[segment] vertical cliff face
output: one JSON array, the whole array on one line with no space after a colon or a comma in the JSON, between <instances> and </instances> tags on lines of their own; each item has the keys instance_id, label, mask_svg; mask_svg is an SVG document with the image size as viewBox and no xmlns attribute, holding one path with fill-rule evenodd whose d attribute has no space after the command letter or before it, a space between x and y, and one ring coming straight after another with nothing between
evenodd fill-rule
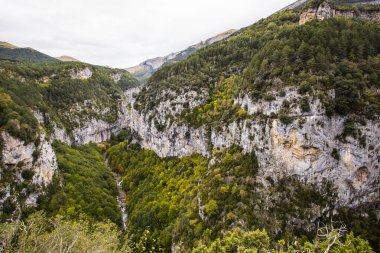
<instances>
[{"instance_id":1,"label":"vertical cliff face","mask_svg":"<svg viewBox=\"0 0 380 253\"><path fill-rule=\"evenodd\" d=\"M258 156L262 175L275 177L283 172L288 175L294 175L311 183L320 183L324 180L332 181L337 190L340 203L344 205L356 205L363 202L371 202L378 199L379 165L377 158L377 154L379 147L379 122L368 122L365 127L360 127L360 131L367 137L368 141L367 145L363 147L354 138L349 138L344 143L336 138L341 134L344 127L344 119L339 117L329 118L325 116L303 116L290 125L284 125L279 120L271 119L264 122L244 122L231 124L222 131L212 135L212 141L215 147L229 146L234 143L240 145L247 151L254 150ZM335 149L338 155L334 155Z\"/></svg>"},{"instance_id":2,"label":"vertical cliff face","mask_svg":"<svg viewBox=\"0 0 380 253\"><path fill-rule=\"evenodd\" d=\"M199 153L206 156L209 154L208 147L208 140L205 127L197 129L184 125L179 125L175 122L164 119L168 112L173 113L179 113L181 110L181 105L188 100L184 100L184 95L177 98L177 102L182 101L182 103L172 111L169 106L163 102L157 107L157 111L152 111L145 114L140 113L134 109L134 96L139 92L138 88L126 91L127 110L125 116L124 125L132 129L140 135L142 148L154 150L160 157L173 156L186 156L195 153ZM200 103L194 100L191 106L195 106ZM160 124L162 129L158 129Z\"/></svg>"},{"instance_id":3,"label":"vertical cliff face","mask_svg":"<svg viewBox=\"0 0 380 253\"><path fill-rule=\"evenodd\" d=\"M46 138L45 134L41 132L38 142L34 143L25 144L25 142L18 139L5 132L1 132L2 150L1 168L0 174L3 181L1 185L1 189L0 207L7 201L7 206L13 206L13 210L8 210L8 212L18 210L14 214L19 214L19 211L27 207L36 205L37 197L44 193L44 188L52 182L53 175L57 169L57 159L50 142Z\"/></svg>"},{"instance_id":4,"label":"vertical cliff face","mask_svg":"<svg viewBox=\"0 0 380 253\"><path fill-rule=\"evenodd\" d=\"M290 124L284 124L279 119L269 117L279 112L283 100L296 101L301 98L295 90L288 89L284 97L278 97L273 101L252 101L246 96L235 99L235 104L247 109L249 114L260 112L267 116L262 119L236 121L226 125L219 129L202 127L198 128L193 128L184 124L180 125L169 120L161 123L165 126L159 131L153 122L169 111L163 107L158 111L142 114L133 109L133 95L138 89L125 92L130 104L125 117L124 126L132 128L141 138L141 144L144 148L154 150L160 157L173 156L186 156L195 153L211 156L211 148L219 149L229 147L234 144L241 146L245 152L255 151L259 159L261 178L271 177L275 180L281 175L292 175L311 183L321 183L326 180L332 182L336 189L341 205L357 205L361 203L374 201L379 198L379 162L377 157L380 147L380 134L379 121L369 121L364 125L358 125L357 129L361 136L361 140L350 137L342 139L342 133L345 127L346 117L330 117L325 116L325 110L319 100L314 100L310 98L311 108L310 112L302 112L296 102L289 113L296 119Z\"/></svg>"},{"instance_id":5,"label":"vertical cliff face","mask_svg":"<svg viewBox=\"0 0 380 253\"><path fill-rule=\"evenodd\" d=\"M185 103L191 102L189 106L193 108L202 103L205 95L188 92L163 101L153 110L143 113L134 109L135 97L139 92L140 88L134 88L126 91L120 103L119 118L116 123L112 124L96 120L88 122L83 128L75 129L70 139L72 143L83 144L90 142L101 142L109 139L111 133L116 133L125 128L130 128L139 135L140 143L143 148L155 151L160 157L181 156L186 156L197 153L210 157L212 148L220 149L229 147L234 144L241 146L245 152L254 151L258 157L262 178L271 177L275 180L281 175L292 175L311 183L321 183L326 180L332 182L336 189L341 204L354 206L366 202L372 202L379 198L379 182L380 164L377 156L380 148L380 122L376 120L367 121L365 125L356 125L357 131L361 136L354 138L350 136L342 137L344 131L347 118L335 116L327 118L323 104L317 99L309 98L310 106L310 112L303 112L300 107L301 95L294 89L286 89L286 96L277 95L273 101L252 101L248 96L238 97L234 100L235 105L246 109L249 115L262 113L265 117L255 120L240 120L225 125L217 129L205 126L195 128L183 123L179 124L169 116L181 114ZM279 119L270 117L279 114L284 101L294 101L288 114L295 119L289 124L284 124ZM56 129L55 138L65 142L65 136ZM335 96L332 90L329 95ZM175 106L169 106L174 102Z\"/></svg>"},{"instance_id":6,"label":"vertical cliff face","mask_svg":"<svg viewBox=\"0 0 380 253\"><path fill-rule=\"evenodd\" d=\"M380 11L376 10L358 10L340 9L334 6L330 2L325 1L318 6L306 9L305 11L301 13L299 23L300 25L304 25L306 23L316 19L321 20L338 17L355 18L363 19L368 20L380 21Z\"/></svg>"}]
</instances>

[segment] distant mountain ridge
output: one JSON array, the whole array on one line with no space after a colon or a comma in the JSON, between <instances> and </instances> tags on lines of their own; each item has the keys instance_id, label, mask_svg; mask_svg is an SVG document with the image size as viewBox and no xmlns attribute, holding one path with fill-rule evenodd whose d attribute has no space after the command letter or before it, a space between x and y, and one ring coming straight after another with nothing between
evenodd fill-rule
<instances>
[{"instance_id":1,"label":"distant mountain ridge","mask_svg":"<svg viewBox=\"0 0 380 253\"><path fill-rule=\"evenodd\" d=\"M216 42L224 39L228 37L236 31L235 29L231 29L226 31L199 43L191 46L182 51L176 52L163 57L158 57L146 60L138 65L133 67L126 68L126 70L132 74L136 78L141 82L146 80L157 70L162 66L168 64L180 61L188 57L188 56L202 48L203 48Z\"/></svg>"},{"instance_id":2,"label":"distant mountain ridge","mask_svg":"<svg viewBox=\"0 0 380 253\"><path fill-rule=\"evenodd\" d=\"M7 42L0 41L0 47L12 49L14 49L18 47Z\"/></svg>"},{"instance_id":3,"label":"distant mountain ridge","mask_svg":"<svg viewBox=\"0 0 380 253\"><path fill-rule=\"evenodd\" d=\"M79 60L73 57L65 55L57 57L55 57L55 58L61 61L68 62L79 62Z\"/></svg>"},{"instance_id":4,"label":"distant mountain ridge","mask_svg":"<svg viewBox=\"0 0 380 253\"><path fill-rule=\"evenodd\" d=\"M37 62L57 62L58 60L46 54L40 52L32 48L21 48L11 44L7 42L0 42L0 59L14 60L16 61Z\"/></svg>"}]
</instances>

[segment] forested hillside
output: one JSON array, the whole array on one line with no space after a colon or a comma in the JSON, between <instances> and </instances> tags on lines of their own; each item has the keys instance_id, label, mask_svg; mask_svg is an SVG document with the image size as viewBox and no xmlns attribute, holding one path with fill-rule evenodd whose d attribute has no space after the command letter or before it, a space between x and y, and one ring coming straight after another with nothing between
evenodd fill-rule
<instances>
[{"instance_id":1,"label":"forested hillside","mask_svg":"<svg viewBox=\"0 0 380 253\"><path fill-rule=\"evenodd\" d=\"M7 113L2 118L3 122L1 126L16 132L16 129L9 124L15 124L15 120L22 121L36 121L32 115L32 111L37 111L43 115L45 122L42 123L48 131L53 129L53 123L60 127L64 127L68 131L81 125L81 121L85 122L90 117L96 117L104 120L108 122L116 122L118 109L117 100L121 98L123 90L136 86L138 82L124 70L120 70L94 66L82 63L60 63L38 64L23 62L1 61L0 62L0 90L3 94L4 99L9 98L11 104L8 108L5 104L3 113ZM31 132L35 126L34 122L25 125L25 129L20 128L20 132L27 131ZM87 106L83 110L75 111L71 109L76 105L83 105ZM23 110L16 116L11 114L9 110ZM111 108L108 112L100 113L104 108L104 104ZM88 70L89 76L82 76L81 70ZM113 80L112 76L118 73L119 77L117 81ZM28 133L20 133L20 135L26 136Z\"/></svg>"},{"instance_id":2,"label":"forested hillside","mask_svg":"<svg viewBox=\"0 0 380 253\"><path fill-rule=\"evenodd\" d=\"M82 211L98 220L109 219L120 225L121 221L121 214L115 198L117 190L114 180L106 168L102 155L94 147L71 149L59 143L52 145L54 140L63 141L69 146L73 141L72 131L96 120L113 124L117 121L120 113L120 105L124 90L137 85L137 80L124 70L113 69L81 63L35 63L0 60L0 128L1 132L0 141L1 163L0 178L0 220L4 221L22 217L35 209L39 198L49 190L51 199L44 200L43 209L54 214L76 213L77 218ZM84 185L91 186L88 193L82 189ZM58 169L59 176L52 177ZM59 185L69 186L63 189ZM47 188L53 185L52 189Z\"/></svg>"},{"instance_id":3,"label":"forested hillside","mask_svg":"<svg viewBox=\"0 0 380 253\"><path fill-rule=\"evenodd\" d=\"M58 60L31 48L20 48L6 42L0 42L0 59L4 59L18 61L32 62L41 63L49 63L58 62Z\"/></svg>"},{"instance_id":4,"label":"forested hillside","mask_svg":"<svg viewBox=\"0 0 380 253\"><path fill-rule=\"evenodd\" d=\"M235 107L233 99L246 93L254 102L263 99L269 101L274 100L277 94L282 95L286 87L295 87L305 100L309 95L320 98L328 115L336 114L340 115L355 114L371 118L379 113L379 94L376 92L380 83L379 52L380 28L379 23L344 19L333 19L322 22L315 22L302 26L298 26L298 13L288 11L270 17L251 26L230 37L227 41L219 42L196 53L181 63L164 67L151 78L138 97L136 107L140 111L153 110L159 102L169 97L155 97L163 91L170 90L177 94L193 90L201 94L203 89L207 91L206 103L194 109L183 110L182 114L176 116L177 120L187 120L190 124L197 125L213 123L220 124L246 115ZM336 95L332 100L327 93L334 88ZM308 112L307 104L303 109Z\"/></svg>"}]
</instances>

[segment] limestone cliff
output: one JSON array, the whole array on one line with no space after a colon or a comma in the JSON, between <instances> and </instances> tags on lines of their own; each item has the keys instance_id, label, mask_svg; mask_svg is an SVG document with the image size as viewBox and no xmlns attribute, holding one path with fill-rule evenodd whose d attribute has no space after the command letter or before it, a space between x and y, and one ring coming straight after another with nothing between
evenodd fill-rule
<instances>
[{"instance_id":1,"label":"limestone cliff","mask_svg":"<svg viewBox=\"0 0 380 253\"><path fill-rule=\"evenodd\" d=\"M291 114L297 119L291 124L287 125L282 123L277 119L268 117L264 120L251 120L237 121L224 126L221 130L202 128L193 128L186 125L180 125L169 120L161 122L165 127L159 131L154 123L154 118L164 115L168 112L167 107L161 107L155 112L155 116L150 112L142 114L133 109L134 98L132 94L139 91L135 89L126 92L126 97L131 104L125 115L124 126L133 129L141 138L141 143L144 148L154 150L160 157L173 156L186 156L192 153L199 153L207 156L211 155L210 147L217 148L229 147L233 144L240 145L246 152L255 151L259 159L262 179L268 176L275 178L284 173L288 175L294 175L308 182L320 183L325 180L332 181L337 190L341 205L357 205L361 203L376 201L379 197L379 162L377 156L380 146L380 134L379 121L368 121L365 126L357 126L361 134L366 140L365 146L354 138L348 137L344 140L338 139L344 128L345 117L327 117L323 107L319 101L310 99L311 105L311 112L303 113L295 102ZM296 101L300 98L295 90L288 89L285 97L278 96L273 102L261 101L253 102L247 96L236 98L235 103L240 106L247 108L248 113L252 114L260 111L268 116L279 111L283 99ZM334 151L339 153L333 155Z\"/></svg>"},{"instance_id":2,"label":"limestone cliff","mask_svg":"<svg viewBox=\"0 0 380 253\"><path fill-rule=\"evenodd\" d=\"M379 180L380 166L378 156L380 145L380 124L378 120L369 121L364 125L356 126L365 140L365 144L356 139L349 137L343 140L339 138L344 130L345 118L336 116L330 118L325 115L325 109L319 100L310 98L311 110L306 113L302 111L297 103L302 98L293 88L287 88L285 96L276 95L273 101L253 101L247 96L235 98L235 104L247 110L248 114L262 113L268 117L260 120L249 120L237 121L224 125L220 130L204 126L196 129L185 124L180 125L166 115L175 115L182 111L186 102L191 101L189 105L192 109L204 101L205 94L197 94L191 91L163 101L154 110L144 113L139 112L134 109L135 96L141 89L134 88L126 91L119 105L120 107L118 120L112 124L94 119L86 123L83 127L75 129L70 135L60 128L55 128L52 138L68 143L83 144L91 142L99 143L108 140L112 133L117 133L124 128L130 128L139 135L141 147L155 151L160 157L177 156L186 156L196 153L211 157L211 148L224 148L236 144L241 146L246 152L255 151L259 159L262 179L268 176L275 178L283 174L296 176L308 182L321 182L325 180L332 181L337 190L341 204L354 206L361 203L376 201L379 197ZM294 101L289 114L296 119L290 124L286 125L279 120L270 116L279 113L283 100ZM25 146L20 151L29 165L33 147ZM173 108L169 106L173 101L177 104ZM332 90L329 95L335 96ZM16 164L16 160L11 163Z\"/></svg>"},{"instance_id":3,"label":"limestone cliff","mask_svg":"<svg viewBox=\"0 0 380 253\"><path fill-rule=\"evenodd\" d=\"M336 7L332 4L326 1L317 6L309 8L302 12L300 16L299 24L302 25L306 23L316 19L321 20L338 17L355 18L363 19L368 20L380 21L380 10L360 10L340 9Z\"/></svg>"},{"instance_id":4,"label":"limestone cliff","mask_svg":"<svg viewBox=\"0 0 380 253\"><path fill-rule=\"evenodd\" d=\"M6 201L11 205L16 206L16 210L22 210L27 207L36 205L37 197L44 193L45 187L51 183L54 174L58 166L56 156L50 142L46 137L44 132L41 132L38 142L25 144L25 142L18 139L5 132L1 132L2 147L1 160L1 178L5 179L1 187L0 207ZM18 211L16 214L20 214Z\"/></svg>"}]
</instances>

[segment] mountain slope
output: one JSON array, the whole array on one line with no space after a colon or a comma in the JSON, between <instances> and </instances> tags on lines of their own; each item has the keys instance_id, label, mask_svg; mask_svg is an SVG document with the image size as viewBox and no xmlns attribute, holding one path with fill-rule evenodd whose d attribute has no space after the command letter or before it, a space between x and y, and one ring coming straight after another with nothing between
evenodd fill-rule
<instances>
[{"instance_id":1,"label":"mountain slope","mask_svg":"<svg viewBox=\"0 0 380 253\"><path fill-rule=\"evenodd\" d=\"M200 49L212 44L217 41L222 40L228 37L236 31L236 30L231 29L206 40L206 41L193 45L182 51L170 54L166 56L149 59L143 62L136 66L125 69L136 77L140 82L144 82L146 80L156 71L162 66L180 61L186 58L193 53Z\"/></svg>"},{"instance_id":2,"label":"mountain slope","mask_svg":"<svg viewBox=\"0 0 380 253\"><path fill-rule=\"evenodd\" d=\"M18 48L16 46L9 43L0 41L0 47L11 49L13 49Z\"/></svg>"},{"instance_id":3,"label":"mountain slope","mask_svg":"<svg viewBox=\"0 0 380 253\"><path fill-rule=\"evenodd\" d=\"M17 61L38 62L57 62L58 60L31 48L20 48L10 44L6 42L1 42L0 45L0 59L14 60Z\"/></svg>"},{"instance_id":4,"label":"mountain slope","mask_svg":"<svg viewBox=\"0 0 380 253\"><path fill-rule=\"evenodd\" d=\"M84 173L97 177L88 179L93 181L113 180L106 168L102 157L97 149L89 146L89 152L80 149L76 151L69 148L62 153L73 152L72 158L78 154L78 160L71 159L64 165L65 159L60 156L59 150L66 150L62 145L53 146L52 141L61 141L67 145L76 144L84 144L91 141L100 142L109 139L112 133L118 131L124 109L121 105L124 90L136 86L138 82L127 71L120 69L112 69L74 62L36 63L0 60L0 160L0 221L8 220L21 215L37 205L39 197L46 194L46 187L52 184L56 172L70 171L73 178L79 180ZM86 206L79 199L75 208L81 207L88 214L93 213L95 218L106 217L115 221L120 220L120 216L115 216L116 199L111 196L104 197L101 189L95 188L92 192L99 193L98 198L105 200L99 203L99 210ZM59 198L61 202L58 208L65 208L63 201L68 194L77 195L71 188L59 190L55 187L56 193L55 198ZM94 173L94 160L97 164L99 179ZM105 192L115 192L110 185L110 190ZM71 177L64 178L69 181ZM49 210L58 211L54 208ZM49 205L58 204L54 202ZM61 183L55 186L60 187Z\"/></svg>"}]
</instances>

